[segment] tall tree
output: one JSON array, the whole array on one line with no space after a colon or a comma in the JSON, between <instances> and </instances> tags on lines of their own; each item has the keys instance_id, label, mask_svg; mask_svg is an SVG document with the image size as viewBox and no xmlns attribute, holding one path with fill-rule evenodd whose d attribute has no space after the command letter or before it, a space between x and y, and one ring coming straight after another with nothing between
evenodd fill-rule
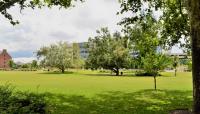
<instances>
[{"instance_id":1,"label":"tall tree","mask_svg":"<svg viewBox=\"0 0 200 114\"><path fill-rule=\"evenodd\" d=\"M200 63L199 65L200 58L200 54L199 56L200 50L200 12L200 1L198 0L189 0L190 9L190 13L191 29L192 45L192 60L193 70L192 68L193 74L193 82L194 104L194 113L196 114L200 114Z\"/></svg>"},{"instance_id":2,"label":"tall tree","mask_svg":"<svg viewBox=\"0 0 200 114\"><path fill-rule=\"evenodd\" d=\"M127 49L125 43L124 39L125 40L120 34L116 33L113 35L111 35L107 28L102 28L102 29L97 31L98 35L94 38L90 38L88 42L88 46L89 54L88 58L86 61L86 66L90 68L94 68L96 69L100 68L109 69L116 73L117 77L119 74L119 72L120 68L124 68L128 67L130 56L128 48Z\"/></svg>"},{"instance_id":3,"label":"tall tree","mask_svg":"<svg viewBox=\"0 0 200 114\"><path fill-rule=\"evenodd\" d=\"M131 11L134 15L131 17L125 18L122 22L125 26L133 24L137 21L143 20L143 19L147 14L151 14L153 18L154 17L155 17L152 12L159 11L163 14L160 19L162 23L163 27L161 30L163 42L168 46L172 45L176 43L184 43L180 41L183 39L186 41L184 42L187 47L192 47L193 75L193 93L194 101L193 110L194 114L200 114L200 64L198 63L200 60L200 23L200 1L198 0L121 0L121 9L122 7L121 13L127 12ZM192 42L192 45L189 43Z\"/></svg>"},{"instance_id":4,"label":"tall tree","mask_svg":"<svg viewBox=\"0 0 200 114\"><path fill-rule=\"evenodd\" d=\"M46 66L54 67L60 69L61 72L64 73L66 68L67 68L71 67L72 63L72 56L73 58L72 51L72 47L68 44L65 42L58 42L60 43L50 45L49 47L41 48L37 53L39 54L36 54L41 56L44 61ZM45 52L46 53L41 53L41 52Z\"/></svg>"},{"instance_id":5,"label":"tall tree","mask_svg":"<svg viewBox=\"0 0 200 114\"><path fill-rule=\"evenodd\" d=\"M141 68L143 68L143 61L142 63L141 58L146 56L148 54L153 53L157 53L158 49L158 48L162 48L162 44L160 44L160 40L161 41L159 37L159 23L157 23L155 19L154 19L150 16L145 17L142 21L135 23L136 24L132 27L127 28L126 33L129 38L130 38L131 48L133 53L134 51L135 57L135 61L138 61L140 69Z\"/></svg>"},{"instance_id":6,"label":"tall tree","mask_svg":"<svg viewBox=\"0 0 200 114\"><path fill-rule=\"evenodd\" d=\"M33 60L31 64L31 70L33 68L37 68L38 66L38 64L36 60Z\"/></svg>"}]
</instances>

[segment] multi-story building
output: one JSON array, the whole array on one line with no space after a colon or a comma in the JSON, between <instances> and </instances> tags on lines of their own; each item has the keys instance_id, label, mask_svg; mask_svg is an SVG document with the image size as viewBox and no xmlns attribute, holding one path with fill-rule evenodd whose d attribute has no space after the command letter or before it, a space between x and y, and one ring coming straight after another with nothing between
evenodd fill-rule
<instances>
[{"instance_id":1,"label":"multi-story building","mask_svg":"<svg viewBox=\"0 0 200 114\"><path fill-rule=\"evenodd\" d=\"M89 54L88 49L86 47L86 42L80 42L82 43L78 43L80 50L80 54L81 58L86 59L87 59L87 58Z\"/></svg>"},{"instance_id":2,"label":"multi-story building","mask_svg":"<svg viewBox=\"0 0 200 114\"><path fill-rule=\"evenodd\" d=\"M0 50L0 68L2 69L6 69L10 68L9 65L9 61L13 59L12 58L8 53L6 49L3 49L2 53Z\"/></svg>"}]
</instances>

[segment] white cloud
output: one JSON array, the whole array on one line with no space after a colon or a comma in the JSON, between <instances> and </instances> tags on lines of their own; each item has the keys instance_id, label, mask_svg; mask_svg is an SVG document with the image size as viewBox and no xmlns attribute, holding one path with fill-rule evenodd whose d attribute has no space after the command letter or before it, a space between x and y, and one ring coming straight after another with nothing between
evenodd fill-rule
<instances>
[{"instance_id":1,"label":"white cloud","mask_svg":"<svg viewBox=\"0 0 200 114\"><path fill-rule=\"evenodd\" d=\"M96 30L102 27L109 27L111 30L113 32L121 29L117 24L121 19L121 17L116 15L120 8L120 4L115 0L88 0L85 2L76 4L76 7L68 9L63 9L59 10L59 8L57 8L47 9L49 8L31 10L33 9L26 9L20 14L19 8L14 8L10 10L11 14L13 14L15 19L19 19L21 23L18 25L13 27L4 17L0 16L0 49L5 48L11 52L24 51L34 51L41 47L41 46L46 45L60 41L77 42L87 41L88 37L95 35Z\"/></svg>"},{"instance_id":2,"label":"white cloud","mask_svg":"<svg viewBox=\"0 0 200 114\"><path fill-rule=\"evenodd\" d=\"M21 57L19 58L13 58L13 61L16 63L30 63L34 60L37 60L37 58L33 57Z\"/></svg>"}]
</instances>

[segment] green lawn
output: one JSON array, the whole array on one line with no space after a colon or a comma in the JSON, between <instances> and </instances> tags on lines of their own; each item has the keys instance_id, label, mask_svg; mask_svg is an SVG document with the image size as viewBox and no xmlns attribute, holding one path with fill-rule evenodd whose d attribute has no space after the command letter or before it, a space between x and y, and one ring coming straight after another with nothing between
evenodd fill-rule
<instances>
[{"instance_id":1,"label":"green lawn","mask_svg":"<svg viewBox=\"0 0 200 114\"><path fill-rule=\"evenodd\" d=\"M96 71L87 71L71 72L64 74L55 73L37 72L1 71L0 74L0 84L10 83L15 86L19 90L37 92L49 92L48 96L55 105L56 109L54 113L57 114L123 114L167 114L169 110L180 108L191 108L192 100L192 82L191 73L178 73L177 77L173 77L173 73L161 73L164 75L157 78L157 83L158 91L153 90L153 77L141 77L127 76L122 76L118 77L114 76L110 76L110 74L103 73L103 74Z\"/></svg>"}]
</instances>

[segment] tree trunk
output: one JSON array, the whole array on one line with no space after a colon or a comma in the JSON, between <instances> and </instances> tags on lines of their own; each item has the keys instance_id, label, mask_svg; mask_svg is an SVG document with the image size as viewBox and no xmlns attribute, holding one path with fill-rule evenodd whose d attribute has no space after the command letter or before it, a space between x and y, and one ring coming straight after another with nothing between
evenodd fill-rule
<instances>
[{"instance_id":1,"label":"tree trunk","mask_svg":"<svg viewBox=\"0 0 200 114\"><path fill-rule=\"evenodd\" d=\"M175 78L177 74L177 69L175 67Z\"/></svg>"},{"instance_id":2,"label":"tree trunk","mask_svg":"<svg viewBox=\"0 0 200 114\"><path fill-rule=\"evenodd\" d=\"M63 65L61 68L61 72L64 73L65 73L65 67Z\"/></svg>"},{"instance_id":3,"label":"tree trunk","mask_svg":"<svg viewBox=\"0 0 200 114\"><path fill-rule=\"evenodd\" d=\"M65 73L65 69L60 70L63 72L61 73Z\"/></svg>"},{"instance_id":4,"label":"tree trunk","mask_svg":"<svg viewBox=\"0 0 200 114\"><path fill-rule=\"evenodd\" d=\"M119 76L119 68L116 68L116 76Z\"/></svg>"},{"instance_id":5,"label":"tree trunk","mask_svg":"<svg viewBox=\"0 0 200 114\"><path fill-rule=\"evenodd\" d=\"M193 83L193 96L194 100L193 109L194 114L200 114L200 62L199 64L200 60L200 0L190 0L190 11L191 27L192 46L192 59L193 63L192 67Z\"/></svg>"},{"instance_id":6,"label":"tree trunk","mask_svg":"<svg viewBox=\"0 0 200 114\"><path fill-rule=\"evenodd\" d=\"M116 73L116 76L119 76L119 68L115 68L111 70L114 70L112 71Z\"/></svg>"},{"instance_id":7,"label":"tree trunk","mask_svg":"<svg viewBox=\"0 0 200 114\"><path fill-rule=\"evenodd\" d=\"M156 76L154 76L154 89L157 90L157 85Z\"/></svg>"}]
</instances>

